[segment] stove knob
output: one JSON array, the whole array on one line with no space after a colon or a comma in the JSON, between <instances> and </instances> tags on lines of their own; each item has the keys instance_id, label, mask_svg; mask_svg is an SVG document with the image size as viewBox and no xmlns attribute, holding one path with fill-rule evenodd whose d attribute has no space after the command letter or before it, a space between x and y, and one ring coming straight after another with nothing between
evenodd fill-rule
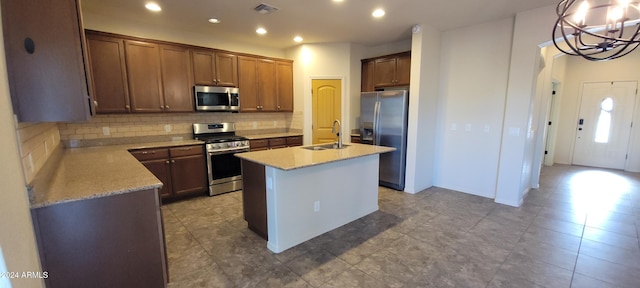
<instances>
[{"instance_id":1,"label":"stove knob","mask_svg":"<svg viewBox=\"0 0 640 288\"><path fill-rule=\"evenodd\" d=\"M228 148L229 147L228 143L220 143L220 148Z\"/></svg>"},{"instance_id":2,"label":"stove knob","mask_svg":"<svg viewBox=\"0 0 640 288\"><path fill-rule=\"evenodd\" d=\"M229 147L236 147L236 142L230 142L228 143Z\"/></svg>"},{"instance_id":3,"label":"stove knob","mask_svg":"<svg viewBox=\"0 0 640 288\"><path fill-rule=\"evenodd\" d=\"M217 144L210 144L212 149L218 149L219 147L219 145Z\"/></svg>"}]
</instances>

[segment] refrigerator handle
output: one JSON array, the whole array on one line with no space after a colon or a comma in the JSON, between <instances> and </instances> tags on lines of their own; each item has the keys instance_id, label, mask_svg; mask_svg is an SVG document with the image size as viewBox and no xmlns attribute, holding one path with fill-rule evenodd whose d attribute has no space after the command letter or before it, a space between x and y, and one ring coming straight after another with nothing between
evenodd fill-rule
<instances>
[{"instance_id":1,"label":"refrigerator handle","mask_svg":"<svg viewBox=\"0 0 640 288\"><path fill-rule=\"evenodd\" d=\"M372 139L373 145L379 145L380 140L379 137L379 121L380 105L380 101L376 101L374 107L374 116L373 123L374 121Z\"/></svg>"}]
</instances>

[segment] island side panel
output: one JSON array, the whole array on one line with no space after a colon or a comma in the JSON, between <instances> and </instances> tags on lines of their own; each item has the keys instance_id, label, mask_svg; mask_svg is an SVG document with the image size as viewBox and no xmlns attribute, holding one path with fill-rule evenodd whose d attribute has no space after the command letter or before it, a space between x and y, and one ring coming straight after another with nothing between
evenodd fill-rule
<instances>
[{"instance_id":1,"label":"island side panel","mask_svg":"<svg viewBox=\"0 0 640 288\"><path fill-rule=\"evenodd\" d=\"M248 228L268 241L266 192L265 173L265 167L266 166L242 159L241 163L243 179L243 188L242 192L243 202L243 210L244 218L248 224Z\"/></svg>"},{"instance_id":2,"label":"island side panel","mask_svg":"<svg viewBox=\"0 0 640 288\"><path fill-rule=\"evenodd\" d=\"M379 154L366 156L293 170L286 171L266 166L266 176L268 235L268 248L275 253L279 253L303 242L344 225L378 210L378 188Z\"/></svg>"},{"instance_id":3,"label":"island side panel","mask_svg":"<svg viewBox=\"0 0 640 288\"><path fill-rule=\"evenodd\" d=\"M165 248L157 190L152 189L104 197L57 204L33 209L34 220L37 224L38 243L41 250L43 269L48 272L47 287L166 287L167 282Z\"/></svg>"}]
</instances>

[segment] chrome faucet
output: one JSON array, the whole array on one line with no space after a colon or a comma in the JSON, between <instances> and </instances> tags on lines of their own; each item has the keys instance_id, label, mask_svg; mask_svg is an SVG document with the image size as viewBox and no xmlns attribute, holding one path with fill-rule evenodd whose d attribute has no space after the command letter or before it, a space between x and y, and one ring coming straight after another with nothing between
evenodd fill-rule
<instances>
[{"instance_id":1,"label":"chrome faucet","mask_svg":"<svg viewBox=\"0 0 640 288\"><path fill-rule=\"evenodd\" d=\"M341 128L341 124L339 120L337 119L335 119L332 126L332 133L336 134L336 135L338 138L338 149L342 149L343 148L343 144L341 134L340 132ZM336 122L338 126L337 130L336 128Z\"/></svg>"}]
</instances>

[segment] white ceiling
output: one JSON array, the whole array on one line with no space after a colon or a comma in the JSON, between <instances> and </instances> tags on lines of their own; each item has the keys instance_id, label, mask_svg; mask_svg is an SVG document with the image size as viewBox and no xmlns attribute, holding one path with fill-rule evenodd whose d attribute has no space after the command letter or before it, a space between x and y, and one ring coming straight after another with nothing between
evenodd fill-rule
<instances>
[{"instance_id":1,"label":"white ceiling","mask_svg":"<svg viewBox=\"0 0 640 288\"><path fill-rule=\"evenodd\" d=\"M372 46L410 38L411 27L415 24L428 24L442 31L512 16L518 12L550 5L556 5L560 0L345 0L339 3L328 0L175 0L82 0L82 9L89 18L91 14L113 17L123 21L153 25L159 28L191 32L248 44L281 49L297 45L292 39L296 35L302 36L305 43L349 42ZM279 7L279 11L266 15L259 14L252 9L260 3L264 3ZM148 1L154 1L162 6L163 10L157 14L144 9L144 4ZM375 8L383 8L387 14L382 19L375 19L370 15ZM259 25L269 30L266 35L259 36L254 32ZM210 24L206 20L213 17L219 18L222 22L218 24ZM550 34L553 23L549 23Z\"/></svg>"}]
</instances>

